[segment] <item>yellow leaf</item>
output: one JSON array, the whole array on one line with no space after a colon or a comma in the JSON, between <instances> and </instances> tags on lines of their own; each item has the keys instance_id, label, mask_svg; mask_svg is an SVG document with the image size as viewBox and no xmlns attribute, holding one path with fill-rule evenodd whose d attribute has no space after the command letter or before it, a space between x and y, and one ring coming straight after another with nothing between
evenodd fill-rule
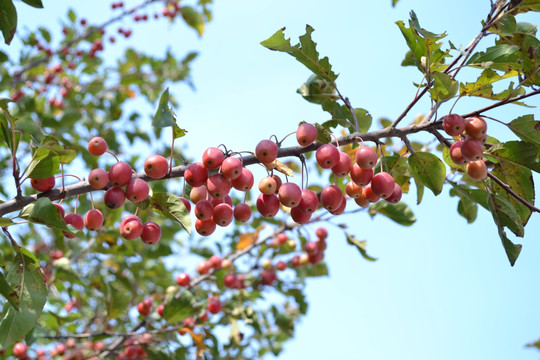
<instances>
[{"instance_id":1,"label":"yellow leaf","mask_svg":"<svg viewBox=\"0 0 540 360\"><path fill-rule=\"evenodd\" d=\"M255 232L242 234L240 235L239 240L236 246L236 250L241 250L245 249L257 241L259 232L264 228L264 225L262 225L257 228Z\"/></svg>"},{"instance_id":2,"label":"yellow leaf","mask_svg":"<svg viewBox=\"0 0 540 360\"><path fill-rule=\"evenodd\" d=\"M206 350L206 346L203 341L205 335L201 334L196 334L189 328L185 327L179 330L183 333L188 332L191 336L193 340L193 341L196 345L197 349L196 358L199 360L203 359L204 351Z\"/></svg>"},{"instance_id":3,"label":"yellow leaf","mask_svg":"<svg viewBox=\"0 0 540 360\"><path fill-rule=\"evenodd\" d=\"M130 98L135 98L136 96L136 94L132 89L128 88L127 91L127 96Z\"/></svg>"},{"instance_id":4,"label":"yellow leaf","mask_svg":"<svg viewBox=\"0 0 540 360\"><path fill-rule=\"evenodd\" d=\"M276 159L272 163L264 164L268 170L274 169L290 177L294 177L294 173L293 170Z\"/></svg>"}]
</instances>

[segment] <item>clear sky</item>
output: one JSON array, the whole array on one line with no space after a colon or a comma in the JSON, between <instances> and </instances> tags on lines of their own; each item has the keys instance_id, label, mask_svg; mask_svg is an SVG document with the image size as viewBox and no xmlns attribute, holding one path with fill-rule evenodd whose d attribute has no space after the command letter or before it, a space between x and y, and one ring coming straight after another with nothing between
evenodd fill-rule
<instances>
[{"instance_id":1,"label":"clear sky","mask_svg":"<svg viewBox=\"0 0 540 360\"><path fill-rule=\"evenodd\" d=\"M374 263L366 262L346 241L338 229L331 227L326 258L330 271L330 277L310 280L307 289L309 312L299 325L294 340L286 344L281 359L412 359L416 360L485 359L539 359L539 351L523 348L526 343L540 338L540 293L538 282L540 271L540 215L534 213L527 228L521 255L513 269L509 264L489 213L479 209L479 219L470 226L457 213L457 199L448 197L446 188L438 198L427 190L421 206L415 206L416 198L414 191L402 198L412 208L418 220L412 227L402 227L382 217L372 219L366 214L335 218L337 223L347 223L358 238L368 240L368 253L380 259ZM172 25L152 22L134 27L134 37L109 49L111 56L123 45L134 45L160 55L168 47L180 57L190 50L201 51L193 66L194 91L183 85L174 87L173 92L182 105L176 110L181 125L190 132L182 141L194 158L207 147L223 143L235 150L253 150L259 140L274 134L280 137L294 130L300 121L323 122L329 118L319 107L303 100L295 91L309 75L309 71L291 57L265 49L259 43L283 26L294 43L308 23L315 28L314 37L320 53L329 57L335 72L339 73L338 86L355 106L368 109L375 118L395 118L412 99L415 92L412 82L420 82L418 70L399 66L407 48L394 21L408 19L409 10L414 9L422 26L434 32L447 31L449 39L457 46L466 46L480 29L480 21L488 12L490 1L401 0L393 9L389 0L367 1L216 0L213 23L208 24L203 38L179 23ZM72 2L65 0L44 0L46 10L34 10L18 5L20 21L24 24L47 21L46 26L57 25L56 19L70 3L92 23L99 23L111 14L109 1ZM522 114L533 113L540 118L539 109L525 109L511 105L489 114L508 121ZM466 99L456 105L455 112L466 113L490 102ZM489 133L503 138L511 136L490 122ZM426 102L412 111L407 121L429 109ZM527 16L527 21L539 25L540 15ZM494 40L488 37L479 46L491 46ZM540 106L540 101L534 97L528 103Z\"/></svg>"}]
</instances>

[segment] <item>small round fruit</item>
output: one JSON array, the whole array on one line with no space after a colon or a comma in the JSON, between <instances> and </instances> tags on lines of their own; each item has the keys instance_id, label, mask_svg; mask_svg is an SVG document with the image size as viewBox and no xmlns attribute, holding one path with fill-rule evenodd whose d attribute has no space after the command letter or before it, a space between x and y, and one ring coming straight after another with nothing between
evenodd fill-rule
<instances>
[{"instance_id":1,"label":"small round fruit","mask_svg":"<svg viewBox=\"0 0 540 360\"><path fill-rule=\"evenodd\" d=\"M211 314L216 314L220 312L222 307L219 298L213 298L209 301L207 309Z\"/></svg>"},{"instance_id":2,"label":"small round fruit","mask_svg":"<svg viewBox=\"0 0 540 360\"><path fill-rule=\"evenodd\" d=\"M139 178L132 178L128 184L125 191L125 195L127 199L134 203L138 203L143 201L147 199L150 191L148 184L143 180Z\"/></svg>"},{"instance_id":3,"label":"small round fruit","mask_svg":"<svg viewBox=\"0 0 540 360\"><path fill-rule=\"evenodd\" d=\"M278 279L274 270L266 269L264 269L261 273L261 283L264 285L270 286L271 285Z\"/></svg>"},{"instance_id":4,"label":"small round fruit","mask_svg":"<svg viewBox=\"0 0 540 360\"><path fill-rule=\"evenodd\" d=\"M110 168L108 172L109 180L112 186L122 187L128 184L132 177L132 168L128 163L124 162L117 162Z\"/></svg>"},{"instance_id":5,"label":"small round fruit","mask_svg":"<svg viewBox=\"0 0 540 360\"><path fill-rule=\"evenodd\" d=\"M191 210L191 203L185 198L183 197L178 198L181 200L188 212L192 211Z\"/></svg>"},{"instance_id":6,"label":"small round fruit","mask_svg":"<svg viewBox=\"0 0 540 360\"><path fill-rule=\"evenodd\" d=\"M257 209L262 216L266 218L271 218L275 216L279 210L280 203L278 197L274 194L267 195L263 194L260 194L257 199L256 204Z\"/></svg>"},{"instance_id":7,"label":"small round fruit","mask_svg":"<svg viewBox=\"0 0 540 360\"><path fill-rule=\"evenodd\" d=\"M229 194L231 186L230 180L225 177L222 173L218 173L209 177L206 183L206 186L209 194L215 199L222 199Z\"/></svg>"},{"instance_id":8,"label":"small round fruit","mask_svg":"<svg viewBox=\"0 0 540 360\"><path fill-rule=\"evenodd\" d=\"M232 289L236 288L237 284L237 279L236 274L232 273L228 273L223 279L224 286L228 288L232 288Z\"/></svg>"},{"instance_id":9,"label":"small round fruit","mask_svg":"<svg viewBox=\"0 0 540 360\"><path fill-rule=\"evenodd\" d=\"M354 181L349 181L346 185L345 191L348 196L355 199L361 196L362 194L363 188L355 183Z\"/></svg>"},{"instance_id":10,"label":"small round fruit","mask_svg":"<svg viewBox=\"0 0 540 360\"><path fill-rule=\"evenodd\" d=\"M287 267L287 264L283 261L279 261L276 265L276 269L280 271L284 271Z\"/></svg>"},{"instance_id":11,"label":"small round fruit","mask_svg":"<svg viewBox=\"0 0 540 360\"><path fill-rule=\"evenodd\" d=\"M362 194L358 197L354 199L355 203L359 206L363 208L365 208L369 206L370 205L370 201L366 198L364 194L364 190L362 190Z\"/></svg>"},{"instance_id":12,"label":"small round fruit","mask_svg":"<svg viewBox=\"0 0 540 360\"><path fill-rule=\"evenodd\" d=\"M88 149L89 153L95 156L100 156L106 152L107 148L107 144L105 140L103 138L99 137L94 137L89 141L88 145Z\"/></svg>"},{"instance_id":13,"label":"small round fruit","mask_svg":"<svg viewBox=\"0 0 540 360\"><path fill-rule=\"evenodd\" d=\"M145 160L144 167L145 172L150 178L154 179L158 179L163 178L167 174L169 167L167 160L163 156L159 155L151 155Z\"/></svg>"},{"instance_id":14,"label":"small round fruit","mask_svg":"<svg viewBox=\"0 0 540 360\"><path fill-rule=\"evenodd\" d=\"M106 206L112 209L116 209L121 207L124 204L125 200L125 194L123 190L119 187L110 187L105 193L104 197L104 201Z\"/></svg>"},{"instance_id":15,"label":"small round fruit","mask_svg":"<svg viewBox=\"0 0 540 360\"><path fill-rule=\"evenodd\" d=\"M221 269L222 259L219 255L212 255L208 260L208 261L210 265L213 269L217 270Z\"/></svg>"},{"instance_id":16,"label":"small round fruit","mask_svg":"<svg viewBox=\"0 0 540 360\"><path fill-rule=\"evenodd\" d=\"M296 132L296 137L299 144L301 146L305 147L311 144L317 139L318 133L318 132L316 128L313 124L307 123L304 123L300 124Z\"/></svg>"},{"instance_id":17,"label":"small round fruit","mask_svg":"<svg viewBox=\"0 0 540 360\"><path fill-rule=\"evenodd\" d=\"M84 224L87 229L91 231L95 231L97 230L103 225L104 217L101 211L97 209L90 209L86 214L84 218Z\"/></svg>"},{"instance_id":18,"label":"small round fruit","mask_svg":"<svg viewBox=\"0 0 540 360\"><path fill-rule=\"evenodd\" d=\"M483 118L479 117L471 117L466 120L465 129L468 136L474 139L481 140L486 136L487 127L487 123Z\"/></svg>"},{"instance_id":19,"label":"small round fruit","mask_svg":"<svg viewBox=\"0 0 540 360\"><path fill-rule=\"evenodd\" d=\"M161 236L161 229L159 225L154 222L147 222L143 224L143 230L141 236L140 236L142 240L145 244L150 245L157 243L160 240Z\"/></svg>"},{"instance_id":20,"label":"small round fruit","mask_svg":"<svg viewBox=\"0 0 540 360\"><path fill-rule=\"evenodd\" d=\"M202 156L202 162L205 167L209 169L216 169L220 167L221 166L224 159L224 155L222 151L219 149L215 147L210 147L205 150L205 151Z\"/></svg>"},{"instance_id":21,"label":"small round fruit","mask_svg":"<svg viewBox=\"0 0 540 360\"><path fill-rule=\"evenodd\" d=\"M478 140L474 139L468 139L463 142L461 148L461 152L464 158L469 161L476 161L482 159L483 155L483 147L482 143Z\"/></svg>"},{"instance_id":22,"label":"small round fruit","mask_svg":"<svg viewBox=\"0 0 540 360\"><path fill-rule=\"evenodd\" d=\"M320 227L316 229L315 233L316 235L321 241L326 239L328 236L328 232L326 228Z\"/></svg>"},{"instance_id":23,"label":"small round fruit","mask_svg":"<svg viewBox=\"0 0 540 360\"><path fill-rule=\"evenodd\" d=\"M199 220L204 221L208 220L213 216L214 212L214 207L211 202L212 201L206 200L201 200L196 203L194 210L195 215Z\"/></svg>"},{"instance_id":24,"label":"small round fruit","mask_svg":"<svg viewBox=\"0 0 540 360\"><path fill-rule=\"evenodd\" d=\"M351 170L352 166L352 162L349 156L344 152L340 152L339 155L339 162L331 168L332 171L336 176L341 177L345 177Z\"/></svg>"},{"instance_id":25,"label":"small round fruit","mask_svg":"<svg viewBox=\"0 0 540 360\"><path fill-rule=\"evenodd\" d=\"M195 224L195 228L197 232L198 233L203 236L208 236L212 234L215 230L216 226L215 222L211 219L203 221L199 219L196 219Z\"/></svg>"},{"instance_id":26,"label":"small round fruit","mask_svg":"<svg viewBox=\"0 0 540 360\"><path fill-rule=\"evenodd\" d=\"M65 215L64 220L66 224L70 224L74 226L77 230L83 230L84 226L84 221L81 215L74 213L70 213Z\"/></svg>"},{"instance_id":27,"label":"small round fruit","mask_svg":"<svg viewBox=\"0 0 540 360\"><path fill-rule=\"evenodd\" d=\"M337 210L340 206L344 198L343 194L341 190L338 186L334 185L328 185L322 190L321 195L321 203L324 208L331 212Z\"/></svg>"},{"instance_id":28,"label":"small round fruit","mask_svg":"<svg viewBox=\"0 0 540 360\"><path fill-rule=\"evenodd\" d=\"M277 158L278 152L278 148L276 143L270 140L261 140L257 145L255 151L255 155L258 160L263 163L271 163Z\"/></svg>"},{"instance_id":29,"label":"small round fruit","mask_svg":"<svg viewBox=\"0 0 540 360\"><path fill-rule=\"evenodd\" d=\"M446 133L451 136L457 136L461 134L465 129L465 119L459 115L455 114L450 114L446 116L445 116L443 120L443 127Z\"/></svg>"},{"instance_id":30,"label":"small round fruit","mask_svg":"<svg viewBox=\"0 0 540 360\"><path fill-rule=\"evenodd\" d=\"M134 215L127 215L121 220L120 227L121 228L128 222L134 220L140 222L142 225L142 222L140 218L138 216Z\"/></svg>"},{"instance_id":31,"label":"small round fruit","mask_svg":"<svg viewBox=\"0 0 540 360\"><path fill-rule=\"evenodd\" d=\"M25 343L19 342L20 343L16 343L13 347L13 355L18 358L20 359L23 358L27 356L27 347Z\"/></svg>"},{"instance_id":32,"label":"small round fruit","mask_svg":"<svg viewBox=\"0 0 540 360\"><path fill-rule=\"evenodd\" d=\"M398 203L401 199L402 195L402 190L399 184L395 183L393 192L392 193L389 197L385 199L386 201L391 203L394 204Z\"/></svg>"},{"instance_id":33,"label":"small round fruit","mask_svg":"<svg viewBox=\"0 0 540 360\"><path fill-rule=\"evenodd\" d=\"M208 193L207 189L205 185L202 185L197 187L193 187L190 192L190 199L192 203L196 204L200 201L205 200L208 198Z\"/></svg>"},{"instance_id":34,"label":"small round fruit","mask_svg":"<svg viewBox=\"0 0 540 360\"><path fill-rule=\"evenodd\" d=\"M449 153L451 158L455 164L460 165L466 165L468 162L468 160L464 158L461 149L462 146L464 141L463 140L459 140L452 144L449 150Z\"/></svg>"},{"instance_id":35,"label":"small round fruit","mask_svg":"<svg viewBox=\"0 0 540 360\"><path fill-rule=\"evenodd\" d=\"M370 203L375 203L380 200L380 197L374 193L372 189L371 184L369 184L365 187L364 188L363 193L363 197L367 199Z\"/></svg>"},{"instance_id":36,"label":"small round fruit","mask_svg":"<svg viewBox=\"0 0 540 360\"><path fill-rule=\"evenodd\" d=\"M297 184L291 182L287 182L281 186L278 192L279 199L282 204L287 207L292 208L298 206L301 200L302 196L302 191Z\"/></svg>"},{"instance_id":37,"label":"small round fruit","mask_svg":"<svg viewBox=\"0 0 540 360\"><path fill-rule=\"evenodd\" d=\"M208 273L211 269L212 268L209 262L207 261L200 261L197 266L197 270L200 275L204 275Z\"/></svg>"},{"instance_id":38,"label":"small round fruit","mask_svg":"<svg viewBox=\"0 0 540 360\"><path fill-rule=\"evenodd\" d=\"M259 182L258 187L260 192L267 195L273 194L276 192L277 186L276 182L272 176L264 176Z\"/></svg>"},{"instance_id":39,"label":"small round fruit","mask_svg":"<svg viewBox=\"0 0 540 360\"><path fill-rule=\"evenodd\" d=\"M184 177L187 183L193 187L198 187L205 184L208 178L208 170L203 163L199 162L191 163L187 168L184 173Z\"/></svg>"},{"instance_id":40,"label":"small round fruit","mask_svg":"<svg viewBox=\"0 0 540 360\"><path fill-rule=\"evenodd\" d=\"M252 215L252 212L250 206L245 203L240 203L235 206L233 211L233 215L236 221L243 222L248 222Z\"/></svg>"},{"instance_id":41,"label":"small round fruit","mask_svg":"<svg viewBox=\"0 0 540 360\"><path fill-rule=\"evenodd\" d=\"M229 204L223 203L217 205L214 209L213 218L214 222L219 226L224 227L228 225L232 222L233 218L233 210L232 208Z\"/></svg>"},{"instance_id":42,"label":"small round fruit","mask_svg":"<svg viewBox=\"0 0 540 360\"><path fill-rule=\"evenodd\" d=\"M372 148L365 146L360 146L357 150L355 154L355 159L358 166L363 169L371 169L376 165L377 161L377 153Z\"/></svg>"},{"instance_id":43,"label":"small round fruit","mask_svg":"<svg viewBox=\"0 0 540 360\"><path fill-rule=\"evenodd\" d=\"M88 180L89 183L92 188L100 190L106 187L109 181L108 172L107 173L104 169L96 168L91 171L89 175Z\"/></svg>"},{"instance_id":44,"label":"small round fruit","mask_svg":"<svg viewBox=\"0 0 540 360\"><path fill-rule=\"evenodd\" d=\"M372 168L366 169L361 168L361 167L356 164L355 163L351 169L350 176L352 181L359 186L364 186L368 185L371 181L373 177L374 172Z\"/></svg>"},{"instance_id":45,"label":"small round fruit","mask_svg":"<svg viewBox=\"0 0 540 360\"><path fill-rule=\"evenodd\" d=\"M389 173L385 172L381 172L376 174L375 174L371 182L371 188L374 193L381 198L385 199L391 196L394 190L395 182L393 178Z\"/></svg>"},{"instance_id":46,"label":"small round fruit","mask_svg":"<svg viewBox=\"0 0 540 360\"><path fill-rule=\"evenodd\" d=\"M316 160L319 165L324 169L329 169L339 163L340 159L339 151L335 145L329 144L325 144L317 149L316 154Z\"/></svg>"},{"instance_id":47,"label":"small round fruit","mask_svg":"<svg viewBox=\"0 0 540 360\"><path fill-rule=\"evenodd\" d=\"M123 238L127 240L133 240L141 236L141 235L143 231L143 225L140 221L134 220L129 220L131 221L127 221L124 225L120 227L120 233Z\"/></svg>"},{"instance_id":48,"label":"small round fruit","mask_svg":"<svg viewBox=\"0 0 540 360\"><path fill-rule=\"evenodd\" d=\"M300 202L297 207L303 212L306 213L312 213L316 211L319 205L319 200L317 194L313 191L309 189L303 189L301 193L301 198Z\"/></svg>"},{"instance_id":49,"label":"small round fruit","mask_svg":"<svg viewBox=\"0 0 540 360\"><path fill-rule=\"evenodd\" d=\"M312 213L307 212L303 212L299 207L295 207L291 208L290 213L292 220L298 224L304 224L308 223L311 218L312 214Z\"/></svg>"},{"instance_id":50,"label":"small round fruit","mask_svg":"<svg viewBox=\"0 0 540 360\"><path fill-rule=\"evenodd\" d=\"M238 178L241 175L243 166L242 162L239 158L230 156L224 159L221 165L221 171L225 177L226 177L231 180Z\"/></svg>"},{"instance_id":51,"label":"small round fruit","mask_svg":"<svg viewBox=\"0 0 540 360\"><path fill-rule=\"evenodd\" d=\"M345 210L347 202L347 199L343 198L343 199L339 207L336 210L329 212L333 215L338 215L342 214Z\"/></svg>"},{"instance_id":52,"label":"small round fruit","mask_svg":"<svg viewBox=\"0 0 540 360\"><path fill-rule=\"evenodd\" d=\"M185 273L182 273L178 275L176 279L176 283L180 286L187 287L190 285L190 278L189 274Z\"/></svg>"},{"instance_id":53,"label":"small round fruit","mask_svg":"<svg viewBox=\"0 0 540 360\"><path fill-rule=\"evenodd\" d=\"M31 182L31 186L37 191L41 192L45 192L53 189L55 185L55 178L56 177L52 176L51 177L43 179L35 179L33 178L29 181Z\"/></svg>"},{"instance_id":54,"label":"small round fruit","mask_svg":"<svg viewBox=\"0 0 540 360\"><path fill-rule=\"evenodd\" d=\"M480 181L486 178L487 176L487 168L485 162L482 160L476 160L478 161L473 161L468 163L466 169L467 173L471 178L475 180Z\"/></svg>"},{"instance_id":55,"label":"small round fruit","mask_svg":"<svg viewBox=\"0 0 540 360\"><path fill-rule=\"evenodd\" d=\"M238 190L241 191L245 191L243 192L249 191L252 187L254 183L254 178L252 172L248 169L244 167L240 176L237 178L231 181L233 187Z\"/></svg>"}]
</instances>

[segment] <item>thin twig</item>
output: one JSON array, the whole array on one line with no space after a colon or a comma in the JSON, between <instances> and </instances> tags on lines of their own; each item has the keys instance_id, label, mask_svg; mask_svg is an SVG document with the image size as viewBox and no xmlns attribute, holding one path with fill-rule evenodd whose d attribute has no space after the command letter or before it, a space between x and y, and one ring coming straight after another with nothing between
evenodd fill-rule
<instances>
[{"instance_id":1,"label":"thin twig","mask_svg":"<svg viewBox=\"0 0 540 360\"><path fill-rule=\"evenodd\" d=\"M511 189L511 187L499 179L494 175L492 173L488 172L488 177L491 179L500 186L509 194L528 208L532 211L540 213L540 209L536 207L523 198Z\"/></svg>"}]
</instances>

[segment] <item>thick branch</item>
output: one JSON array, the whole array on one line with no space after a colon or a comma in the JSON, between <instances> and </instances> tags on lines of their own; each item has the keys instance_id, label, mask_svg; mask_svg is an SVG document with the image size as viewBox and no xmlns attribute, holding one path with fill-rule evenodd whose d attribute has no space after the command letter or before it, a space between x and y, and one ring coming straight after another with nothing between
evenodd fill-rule
<instances>
[{"instance_id":1,"label":"thick branch","mask_svg":"<svg viewBox=\"0 0 540 360\"><path fill-rule=\"evenodd\" d=\"M98 191L91 187L87 181L82 181L72 185L66 186L64 193L60 187L44 193L35 194L17 199L10 200L0 204L0 216L16 211L20 210L25 206L33 202L42 197L47 197L52 200L58 200L88 193ZM363 134L359 133L355 133L338 138L339 145L344 145L358 142L360 137L365 141L376 141L379 139L389 137L397 137L402 138L407 135L438 128L442 128L442 122L433 122L435 123L416 124L400 128L387 128L370 132ZM280 148L278 152L278 157L299 156L304 153L315 151L323 144L315 143L306 147L295 146L295 147ZM172 168L171 174L160 180L182 177L188 165L180 165ZM243 158L243 165L250 165L260 162L253 156L247 156ZM148 182L156 180L149 177L144 173L138 173L136 176Z\"/></svg>"}]
</instances>

